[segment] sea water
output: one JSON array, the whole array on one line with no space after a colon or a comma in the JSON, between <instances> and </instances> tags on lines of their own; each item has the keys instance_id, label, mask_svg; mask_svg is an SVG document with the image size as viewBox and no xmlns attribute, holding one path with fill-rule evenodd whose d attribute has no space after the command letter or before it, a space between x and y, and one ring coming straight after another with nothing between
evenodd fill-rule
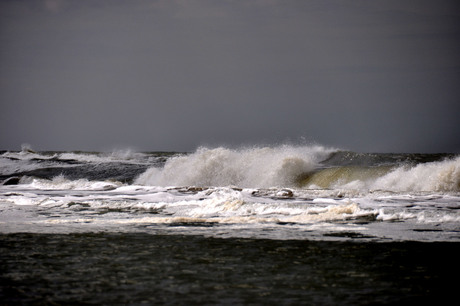
<instances>
[{"instance_id":1,"label":"sea water","mask_svg":"<svg viewBox=\"0 0 460 306\"><path fill-rule=\"evenodd\" d=\"M17 152L2 152L0 156L0 226L3 269L0 296L7 303L95 303L100 304L125 303L274 304L348 303L353 304L397 303L407 301L446 300L452 296L450 276L460 273L457 260L460 238L460 156L455 154L375 154L348 152L320 146L281 145L269 147L224 148L200 148L191 153L161 152L35 152L27 148Z\"/></svg>"}]
</instances>

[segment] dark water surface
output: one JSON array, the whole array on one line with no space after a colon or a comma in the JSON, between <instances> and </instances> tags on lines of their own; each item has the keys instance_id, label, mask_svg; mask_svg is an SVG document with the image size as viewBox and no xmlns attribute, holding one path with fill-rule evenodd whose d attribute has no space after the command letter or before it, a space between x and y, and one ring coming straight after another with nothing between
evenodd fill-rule
<instances>
[{"instance_id":1,"label":"dark water surface","mask_svg":"<svg viewBox=\"0 0 460 306\"><path fill-rule=\"evenodd\" d=\"M51 305L88 304L162 304L203 305L207 304L282 305L325 305L404 304L411 302L454 304L456 300L457 280L460 271L458 259L460 247L459 243L440 243L402 242L378 243L284 240L224 239L176 235L154 235L134 233L89 234L0 234L0 300L2 305L46 304Z\"/></svg>"}]
</instances>

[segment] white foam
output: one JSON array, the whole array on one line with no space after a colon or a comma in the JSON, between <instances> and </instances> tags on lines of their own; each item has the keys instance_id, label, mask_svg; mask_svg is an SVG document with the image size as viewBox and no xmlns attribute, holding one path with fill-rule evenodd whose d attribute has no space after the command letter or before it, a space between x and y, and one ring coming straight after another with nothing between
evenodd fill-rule
<instances>
[{"instance_id":1,"label":"white foam","mask_svg":"<svg viewBox=\"0 0 460 306\"><path fill-rule=\"evenodd\" d=\"M32 163L26 160L13 160L6 158L0 158L0 175L10 175L24 171L29 171L34 170L41 167L42 166L36 163Z\"/></svg>"},{"instance_id":2,"label":"white foam","mask_svg":"<svg viewBox=\"0 0 460 306\"><path fill-rule=\"evenodd\" d=\"M35 170L41 168L50 167L56 164L53 159L58 155L44 155L29 151L22 151L20 152L6 152L0 155L0 175L10 175L22 172ZM40 162L35 161L40 159Z\"/></svg>"},{"instance_id":3,"label":"white foam","mask_svg":"<svg viewBox=\"0 0 460 306\"><path fill-rule=\"evenodd\" d=\"M39 189L58 190L109 190L114 189L122 185L120 183L116 182L94 181L90 181L86 179L70 180L62 176L55 176L52 180L40 179L33 179L30 185L33 188Z\"/></svg>"},{"instance_id":4,"label":"white foam","mask_svg":"<svg viewBox=\"0 0 460 306\"><path fill-rule=\"evenodd\" d=\"M194 154L179 156L169 159L162 169L150 168L136 180L136 184L166 186L224 186L255 187L262 188L276 186L291 186L299 175L312 170L316 167L318 162L325 158L333 150L318 146L305 146L301 147L291 146L281 146L277 147L259 147L235 150L221 147L213 149L205 148L199 148Z\"/></svg>"},{"instance_id":5,"label":"white foam","mask_svg":"<svg viewBox=\"0 0 460 306\"><path fill-rule=\"evenodd\" d=\"M405 191L460 191L460 157L456 158L457 159L421 164L410 168L404 167L400 167L387 174L371 183L370 186L373 189L379 189L396 191L400 192Z\"/></svg>"},{"instance_id":6,"label":"white foam","mask_svg":"<svg viewBox=\"0 0 460 306\"><path fill-rule=\"evenodd\" d=\"M367 235L367 230L376 229L371 235L384 238L388 236L406 239L418 239L459 240L454 236L458 229L460 214L458 208L460 195L433 193L388 193L384 195L369 194L352 198L330 198L329 194L313 191L292 189L292 197L282 197L284 189L242 189L219 187L199 189L175 188L152 186L122 185L115 189L106 190L97 184L106 182L75 181L71 182L62 177L51 180L36 180L32 183L0 187L0 200L2 207L0 232L29 231L35 232L46 231L62 232L111 230L122 231L154 231L213 234L236 237L241 235L283 238L320 236L324 233L343 231L357 232ZM433 233L426 233L415 229L435 229ZM445 229L438 237L440 228Z\"/></svg>"},{"instance_id":7,"label":"white foam","mask_svg":"<svg viewBox=\"0 0 460 306\"><path fill-rule=\"evenodd\" d=\"M415 166L404 165L396 168L382 176L375 178L371 177L367 179L359 180L354 180L350 182L345 182L339 179L329 187L338 190L375 191L406 192L460 192L460 157L455 158L457 159L419 164Z\"/></svg>"},{"instance_id":8,"label":"white foam","mask_svg":"<svg viewBox=\"0 0 460 306\"><path fill-rule=\"evenodd\" d=\"M354 218L363 213L359 207L356 203L348 203L350 204L334 205L328 206L324 208L307 209L304 213L297 215L284 218L281 220L287 222L306 223L342 220L346 220L352 218ZM368 214L369 212L364 213Z\"/></svg>"}]
</instances>

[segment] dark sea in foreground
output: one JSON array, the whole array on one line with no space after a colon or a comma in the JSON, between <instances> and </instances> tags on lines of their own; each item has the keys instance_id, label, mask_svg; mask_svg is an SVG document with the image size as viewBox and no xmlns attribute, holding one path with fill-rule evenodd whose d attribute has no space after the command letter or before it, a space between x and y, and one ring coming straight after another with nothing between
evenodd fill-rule
<instances>
[{"instance_id":1,"label":"dark sea in foreground","mask_svg":"<svg viewBox=\"0 0 460 306\"><path fill-rule=\"evenodd\" d=\"M358 241L347 242L218 238L207 238L200 236L100 233L70 234L29 234L1 235L0 257L2 265L0 299L2 305L88 305L135 305L140 304L161 305L241 305L364 305L421 303L426 304L455 305L457 300L457 276L459 272L458 256L460 249L459 243L428 243L414 242L362 243Z\"/></svg>"},{"instance_id":2,"label":"dark sea in foreground","mask_svg":"<svg viewBox=\"0 0 460 306\"><path fill-rule=\"evenodd\" d=\"M459 154L373 154L342 151L316 146L287 146L233 149L223 148L200 148L194 153L136 152L35 152L28 148L16 152L0 151L0 305L350 305L393 305L415 303L447 305L457 304L457 277L460 273L458 257L460 253L460 158Z\"/></svg>"}]
</instances>

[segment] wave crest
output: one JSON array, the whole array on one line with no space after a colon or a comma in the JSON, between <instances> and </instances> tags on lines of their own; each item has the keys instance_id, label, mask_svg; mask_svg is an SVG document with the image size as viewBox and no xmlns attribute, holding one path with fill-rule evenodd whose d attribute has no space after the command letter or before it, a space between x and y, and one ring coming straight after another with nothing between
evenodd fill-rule
<instances>
[{"instance_id":1,"label":"wave crest","mask_svg":"<svg viewBox=\"0 0 460 306\"><path fill-rule=\"evenodd\" d=\"M440 162L436 162L421 164L411 168L399 167L386 175L378 179L372 184L372 188L378 189L376 188L397 191L460 191L460 157L453 160L448 160Z\"/></svg>"},{"instance_id":2,"label":"wave crest","mask_svg":"<svg viewBox=\"0 0 460 306\"><path fill-rule=\"evenodd\" d=\"M314 170L320 161L327 157L333 150L318 146L291 146L286 145L275 147L259 147L240 149L230 149L221 147L212 149L202 147L192 154L173 157L167 161L163 168L151 168L136 179L135 183L145 185L170 186L230 186L263 188L277 186L289 186L294 184L299 176Z\"/></svg>"},{"instance_id":3,"label":"wave crest","mask_svg":"<svg viewBox=\"0 0 460 306\"><path fill-rule=\"evenodd\" d=\"M404 165L369 167L347 166L333 167L324 169L309 175L301 181L300 185L310 189L344 189L367 190L380 190L398 192L422 191L453 192L460 191L460 156L455 159L435 162L422 163L414 166Z\"/></svg>"}]
</instances>

